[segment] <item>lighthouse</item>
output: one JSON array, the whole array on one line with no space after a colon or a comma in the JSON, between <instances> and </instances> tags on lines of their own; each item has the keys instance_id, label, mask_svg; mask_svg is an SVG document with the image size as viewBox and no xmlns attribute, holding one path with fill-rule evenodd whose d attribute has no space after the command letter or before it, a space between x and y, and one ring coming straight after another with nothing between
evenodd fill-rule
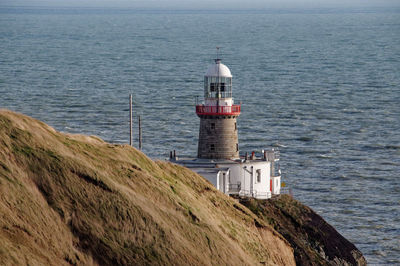
<instances>
[{"instance_id":1,"label":"lighthouse","mask_svg":"<svg viewBox=\"0 0 400 266\"><path fill-rule=\"evenodd\" d=\"M208 68L204 76L204 100L195 106L196 114L200 119L198 146L196 158L177 158L175 151L170 153L170 161L184 166L199 174L209 181L220 191L233 197L251 197L259 199L267 199L279 194L281 189L281 172L279 168L279 153L273 149L262 149L258 151L252 151L244 156L240 156L239 151L237 118L241 112L241 104L235 104L232 94L232 74L228 67L222 63L218 56Z\"/></svg>"},{"instance_id":2,"label":"lighthouse","mask_svg":"<svg viewBox=\"0 0 400 266\"><path fill-rule=\"evenodd\" d=\"M234 103L232 95L232 76L230 70L226 65L222 64L221 59L217 58L214 63L208 69L204 77L204 103L196 105L196 113L200 120L200 124L198 144L198 150L197 157L204 159L235 159L239 158L239 150L238 137L237 122L236 118L240 115L240 105Z\"/></svg>"}]
</instances>

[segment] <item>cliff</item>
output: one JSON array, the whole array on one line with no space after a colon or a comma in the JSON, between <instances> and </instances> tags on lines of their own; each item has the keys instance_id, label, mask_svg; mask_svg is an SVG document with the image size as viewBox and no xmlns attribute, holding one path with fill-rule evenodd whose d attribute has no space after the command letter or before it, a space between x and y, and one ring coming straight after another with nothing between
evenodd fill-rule
<instances>
[{"instance_id":1,"label":"cliff","mask_svg":"<svg viewBox=\"0 0 400 266\"><path fill-rule=\"evenodd\" d=\"M185 168L165 162L151 160L131 146L109 144L96 137L59 133L44 123L23 115L0 109L0 265L19 265L23 264L38 265L63 265L158 264L245 265L265 264L270 265L294 265L297 248L285 234L274 224L258 211L254 213L233 199L221 193L200 176Z\"/></svg>"},{"instance_id":2,"label":"cliff","mask_svg":"<svg viewBox=\"0 0 400 266\"><path fill-rule=\"evenodd\" d=\"M297 265L366 265L366 261L361 252L350 242L341 235L320 216L311 209L288 195L279 195L279 196L269 200L242 199L241 203L248 208L259 217L275 228L291 245L294 249L295 260Z\"/></svg>"}]
</instances>

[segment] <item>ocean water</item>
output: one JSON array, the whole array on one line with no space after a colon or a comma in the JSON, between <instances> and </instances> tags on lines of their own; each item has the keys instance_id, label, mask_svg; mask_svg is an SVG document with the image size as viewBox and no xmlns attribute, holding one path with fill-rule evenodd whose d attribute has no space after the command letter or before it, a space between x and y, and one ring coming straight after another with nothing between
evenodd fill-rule
<instances>
[{"instance_id":1,"label":"ocean water","mask_svg":"<svg viewBox=\"0 0 400 266\"><path fill-rule=\"evenodd\" d=\"M141 11L124 9L0 8L0 106L35 117L64 132L96 135L112 143L127 143L129 138L129 94L133 94L135 126L135 145L137 138L137 117L141 116L143 123L143 151L152 158L165 159L171 149L177 150L178 155L196 155L199 120L195 114L195 97L202 96L203 76L216 53L215 46L221 46L221 57L233 74L233 91L236 102L242 102L242 113L238 120L240 149L242 153L272 147L280 149L283 179L293 191L295 197L315 210L361 250L370 264L400 264L400 9L347 10L343 9L239 11Z\"/></svg>"}]
</instances>

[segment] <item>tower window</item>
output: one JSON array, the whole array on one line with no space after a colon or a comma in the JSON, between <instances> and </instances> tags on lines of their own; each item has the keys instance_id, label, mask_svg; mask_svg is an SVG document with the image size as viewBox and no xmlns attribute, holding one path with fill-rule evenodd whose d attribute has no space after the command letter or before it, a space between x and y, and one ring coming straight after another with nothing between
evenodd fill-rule
<instances>
[{"instance_id":1,"label":"tower window","mask_svg":"<svg viewBox=\"0 0 400 266\"><path fill-rule=\"evenodd\" d=\"M236 131L237 129L237 123L235 121L234 125Z\"/></svg>"},{"instance_id":2,"label":"tower window","mask_svg":"<svg viewBox=\"0 0 400 266\"><path fill-rule=\"evenodd\" d=\"M215 145L213 144L210 145L210 150L213 151L215 151Z\"/></svg>"},{"instance_id":3,"label":"tower window","mask_svg":"<svg viewBox=\"0 0 400 266\"><path fill-rule=\"evenodd\" d=\"M225 91L225 83L220 83L220 91L223 92Z\"/></svg>"},{"instance_id":4,"label":"tower window","mask_svg":"<svg viewBox=\"0 0 400 266\"><path fill-rule=\"evenodd\" d=\"M215 129L215 123L211 123L211 129Z\"/></svg>"},{"instance_id":5,"label":"tower window","mask_svg":"<svg viewBox=\"0 0 400 266\"><path fill-rule=\"evenodd\" d=\"M238 153L239 150L238 143L236 143L236 150Z\"/></svg>"}]
</instances>

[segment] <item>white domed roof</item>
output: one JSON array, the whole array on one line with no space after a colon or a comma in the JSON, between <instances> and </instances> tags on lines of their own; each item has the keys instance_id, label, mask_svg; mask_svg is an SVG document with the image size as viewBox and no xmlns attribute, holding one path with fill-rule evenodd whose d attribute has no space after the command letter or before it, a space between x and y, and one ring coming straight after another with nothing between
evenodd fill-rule
<instances>
[{"instance_id":1,"label":"white domed roof","mask_svg":"<svg viewBox=\"0 0 400 266\"><path fill-rule=\"evenodd\" d=\"M216 63L210 66L207 71L205 75L205 76L210 77L232 77L231 73L228 67L220 62L220 60L216 60Z\"/></svg>"}]
</instances>

